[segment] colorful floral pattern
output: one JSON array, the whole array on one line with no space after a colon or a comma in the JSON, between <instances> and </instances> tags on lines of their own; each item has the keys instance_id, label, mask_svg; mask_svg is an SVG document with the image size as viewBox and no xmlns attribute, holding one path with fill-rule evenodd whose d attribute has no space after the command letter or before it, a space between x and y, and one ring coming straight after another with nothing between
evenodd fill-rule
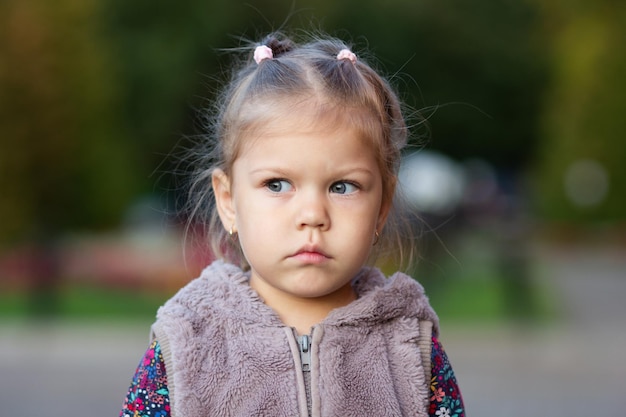
<instances>
[{"instance_id":1,"label":"colorful floral pattern","mask_svg":"<svg viewBox=\"0 0 626 417\"><path fill-rule=\"evenodd\" d=\"M432 366L430 391L431 395L430 401L429 416L434 417L465 417L464 405L455 375L453 371L447 356L441 344L436 337L432 338L433 346L431 356Z\"/></svg>"},{"instance_id":2,"label":"colorful floral pattern","mask_svg":"<svg viewBox=\"0 0 626 417\"><path fill-rule=\"evenodd\" d=\"M159 342L155 340L147 350L136 371L126 397L120 417L170 417L169 392L167 386L167 376ZM432 376L430 388L431 393L429 415L431 417L465 417L465 413L462 399L454 373L444 350L437 338L433 336L431 357L432 363Z\"/></svg>"},{"instance_id":3,"label":"colorful floral pattern","mask_svg":"<svg viewBox=\"0 0 626 417\"><path fill-rule=\"evenodd\" d=\"M167 379L165 367L159 343L155 340L147 350L138 367L132 381L126 397L120 417L170 417L169 392L167 386Z\"/></svg>"}]
</instances>

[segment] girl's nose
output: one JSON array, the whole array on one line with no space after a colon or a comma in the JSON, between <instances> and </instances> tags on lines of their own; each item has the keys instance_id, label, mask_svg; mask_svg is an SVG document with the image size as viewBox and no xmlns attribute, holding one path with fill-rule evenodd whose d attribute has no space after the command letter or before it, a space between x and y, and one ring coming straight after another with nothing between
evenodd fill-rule
<instances>
[{"instance_id":1,"label":"girl's nose","mask_svg":"<svg viewBox=\"0 0 626 417\"><path fill-rule=\"evenodd\" d=\"M307 196L303 195L299 204L298 210L297 225L300 230L307 227L312 228L319 228L326 231L330 225L330 219L324 196L321 196L316 193L310 193L312 194Z\"/></svg>"}]
</instances>

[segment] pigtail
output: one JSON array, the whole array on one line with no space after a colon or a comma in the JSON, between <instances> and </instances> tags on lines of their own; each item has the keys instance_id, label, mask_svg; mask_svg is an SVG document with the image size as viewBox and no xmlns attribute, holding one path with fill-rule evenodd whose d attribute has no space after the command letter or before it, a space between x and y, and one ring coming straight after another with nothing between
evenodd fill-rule
<instances>
[{"instance_id":1,"label":"pigtail","mask_svg":"<svg viewBox=\"0 0 626 417\"><path fill-rule=\"evenodd\" d=\"M263 45L269 47L272 51L274 58L278 58L286 53L290 52L296 48L296 44L289 39L284 37L277 33L275 33L266 37L261 43Z\"/></svg>"},{"instance_id":2,"label":"pigtail","mask_svg":"<svg viewBox=\"0 0 626 417\"><path fill-rule=\"evenodd\" d=\"M339 41L327 40L319 40L308 45L308 49L317 53L311 63L320 77L331 96L339 95L342 99L354 102L361 105L364 101L359 98L359 93L364 85L357 68L356 55L354 60L341 58L340 54L344 51L350 51L349 47Z\"/></svg>"},{"instance_id":3,"label":"pigtail","mask_svg":"<svg viewBox=\"0 0 626 417\"><path fill-rule=\"evenodd\" d=\"M264 95L273 91L280 91L285 92L292 91L303 85L301 68L297 63L285 58L296 48L296 44L290 40L282 37L278 34L271 34L255 47L253 57L256 62L256 70L251 73L247 89L250 93L245 95L251 97Z\"/></svg>"}]
</instances>

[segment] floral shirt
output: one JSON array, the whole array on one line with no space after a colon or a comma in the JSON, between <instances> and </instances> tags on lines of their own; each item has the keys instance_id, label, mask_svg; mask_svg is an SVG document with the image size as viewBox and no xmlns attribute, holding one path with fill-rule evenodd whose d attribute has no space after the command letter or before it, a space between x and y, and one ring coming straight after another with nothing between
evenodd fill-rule
<instances>
[{"instance_id":1,"label":"floral shirt","mask_svg":"<svg viewBox=\"0 0 626 417\"><path fill-rule=\"evenodd\" d=\"M140 362L127 393L120 417L170 417L169 395L165 365L158 341L153 341ZM431 394L430 400L429 417L465 417L464 405L452 367L442 346L436 337L432 337L431 357L432 367L430 388Z\"/></svg>"},{"instance_id":2,"label":"floral shirt","mask_svg":"<svg viewBox=\"0 0 626 417\"><path fill-rule=\"evenodd\" d=\"M429 412L429 417L465 417L464 405L457 381L447 356L441 344L436 337L432 338L433 345L431 352L431 357L432 367L430 388L431 394Z\"/></svg>"}]
</instances>

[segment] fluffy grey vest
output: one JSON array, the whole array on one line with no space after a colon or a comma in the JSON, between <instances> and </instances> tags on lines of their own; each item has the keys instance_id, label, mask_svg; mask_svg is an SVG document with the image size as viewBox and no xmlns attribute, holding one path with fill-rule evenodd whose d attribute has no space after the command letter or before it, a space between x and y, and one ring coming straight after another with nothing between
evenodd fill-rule
<instances>
[{"instance_id":1,"label":"fluffy grey vest","mask_svg":"<svg viewBox=\"0 0 626 417\"><path fill-rule=\"evenodd\" d=\"M248 276L235 266L218 261L205 269L200 277L183 288L159 310L152 334L160 342L165 361L173 417L232 416L308 416L307 403L298 345L293 330L285 326L276 315L247 284ZM429 400L430 350L430 335L437 332L437 318L418 283L400 272L386 279L378 269L364 268L352 283L359 298L347 306L333 310L326 319L312 329L310 399L312 416L372 416L427 416Z\"/></svg>"}]
</instances>

